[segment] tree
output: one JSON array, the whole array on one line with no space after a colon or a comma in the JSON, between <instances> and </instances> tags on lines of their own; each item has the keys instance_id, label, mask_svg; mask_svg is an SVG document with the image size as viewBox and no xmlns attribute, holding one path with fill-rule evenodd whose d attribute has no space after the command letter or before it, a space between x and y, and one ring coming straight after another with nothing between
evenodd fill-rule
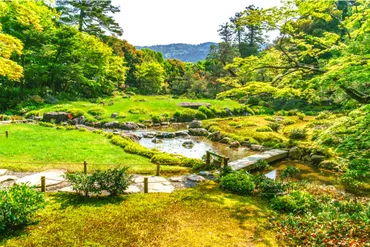
<instances>
[{"instance_id":1,"label":"tree","mask_svg":"<svg viewBox=\"0 0 370 247\"><path fill-rule=\"evenodd\" d=\"M138 83L138 88L142 94L156 94L160 92L162 86L163 86L166 77L164 68L159 63L151 61L152 62L145 62L141 64L136 66L136 74L135 72L136 79Z\"/></svg>"},{"instance_id":2,"label":"tree","mask_svg":"<svg viewBox=\"0 0 370 247\"><path fill-rule=\"evenodd\" d=\"M225 24L220 25L220 29L218 31L221 38L225 43L230 43L232 41L233 37L232 38L233 34L232 26L229 22L223 23Z\"/></svg>"},{"instance_id":3,"label":"tree","mask_svg":"<svg viewBox=\"0 0 370 247\"><path fill-rule=\"evenodd\" d=\"M67 24L73 25L77 25L79 30L101 37L104 36L105 32L110 32L111 34L122 35L122 29L119 25L114 19L111 15L120 12L119 7L112 6L111 0L103 0L105 1L97 0L57 0L56 2L57 10L61 12L61 21Z\"/></svg>"}]
</instances>

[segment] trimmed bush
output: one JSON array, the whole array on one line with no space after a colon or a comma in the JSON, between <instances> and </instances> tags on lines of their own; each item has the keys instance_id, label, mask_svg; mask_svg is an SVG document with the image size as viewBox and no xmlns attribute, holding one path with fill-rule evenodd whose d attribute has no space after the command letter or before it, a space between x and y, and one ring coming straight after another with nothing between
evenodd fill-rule
<instances>
[{"instance_id":1,"label":"trimmed bush","mask_svg":"<svg viewBox=\"0 0 370 247\"><path fill-rule=\"evenodd\" d=\"M25 184L15 185L6 190L0 190L0 232L12 228L19 227L23 227L30 223L32 219L36 212L45 206L45 200L43 194L31 188Z\"/></svg>"},{"instance_id":2,"label":"trimmed bush","mask_svg":"<svg viewBox=\"0 0 370 247\"><path fill-rule=\"evenodd\" d=\"M289 136L291 139L300 140L306 139L307 135L306 130L304 129L293 129L289 132Z\"/></svg>"},{"instance_id":3,"label":"trimmed bush","mask_svg":"<svg viewBox=\"0 0 370 247\"><path fill-rule=\"evenodd\" d=\"M234 172L222 177L220 180L220 186L221 188L237 194L244 195L250 195L253 191L255 187L255 185L251 176L251 175L246 172Z\"/></svg>"},{"instance_id":4,"label":"trimmed bush","mask_svg":"<svg viewBox=\"0 0 370 247\"><path fill-rule=\"evenodd\" d=\"M278 132L279 131L281 127L279 123L275 122L268 124L268 128L269 126L273 131Z\"/></svg>"},{"instance_id":5,"label":"trimmed bush","mask_svg":"<svg viewBox=\"0 0 370 247\"><path fill-rule=\"evenodd\" d=\"M125 145L124 151L129 152L127 153L137 154L145 157L152 158L156 153L157 155L158 151L150 149L148 149L144 147L137 143L133 142L132 143L126 146Z\"/></svg>"},{"instance_id":6,"label":"trimmed bush","mask_svg":"<svg viewBox=\"0 0 370 247\"><path fill-rule=\"evenodd\" d=\"M95 107L90 109L86 112L93 116L102 116L106 114L107 114L106 110L100 107Z\"/></svg>"},{"instance_id":7,"label":"trimmed bush","mask_svg":"<svg viewBox=\"0 0 370 247\"><path fill-rule=\"evenodd\" d=\"M169 154L161 153L157 153L159 154L155 154L151 159L151 162L158 164L164 165L177 166L181 166L182 164L182 159Z\"/></svg>"},{"instance_id":8,"label":"trimmed bush","mask_svg":"<svg viewBox=\"0 0 370 247\"><path fill-rule=\"evenodd\" d=\"M289 119L285 119L287 120L283 120L282 123L282 124L286 126L291 125L296 123L296 121Z\"/></svg>"},{"instance_id":9,"label":"trimmed bush","mask_svg":"<svg viewBox=\"0 0 370 247\"><path fill-rule=\"evenodd\" d=\"M198 108L199 111L203 113L208 117L206 118L212 118L216 117L215 113L209 109L209 108L205 106L202 106Z\"/></svg>"},{"instance_id":10,"label":"trimmed bush","mask_svg":"<svg viewBox=\"0 0 370 247\"><path fill-rule=\"evenodd\" d=\"M269 199L273 198L285 192L285 185L282 183L271 179L266 177L265 175L256 175L258 176L254 176L254 182L256 185L257 190L258 188L258 194L262 197Z\"/></svg>"},{"instance_id":11,"label":"trimmed bush","mask_svg":"<svg viewBox=\"0 0 370 247\"><path fill-rule=\"evenodd\" d=\"M286 195L272 199L271 203L271 207L276 210L285 212L290 213L297 213L297 214L309 212L309 211L319 207L318 203L314 196L306 192L300 191L294 191L287 195Z\"/></svg>"},{"instance_id":12,"label":"trimmed bush","mask_svg":"<svg viewBox=\"0 0 370 247\"><path fill-rule=\"evenodd\" d=\"M273 132L273 131L270 127L266 126L263 126L259 127L255 130L258 132Z\"/></svg>"},{"instance_id":13,"label":"trimmed bush","mask_svg":"<svg viewBox=\"0 0 370 247\"><path fill-rule=\"evenodd\" d=\"M45 127L51 127L52 128L56 126L52 123L46 122L39 122L39 125Z\"/></svg>"},{"instance_id":14,"label":"trimmed bush","mask_svg":"<svg viewBox=\"0 0 370 247\"><path fill-rule=\"evenodd\" d=\"M127 189L131 182L131 175L128 174L128 171L129 167L116 167L118 168L109 169L105 171L94 171L93 175L92 173L93 179L99 186L101 191L102 190L107 191L110 195L115 196L120 195L118 194L123 194L126 189Z\"/></svg>"}]
</instances>

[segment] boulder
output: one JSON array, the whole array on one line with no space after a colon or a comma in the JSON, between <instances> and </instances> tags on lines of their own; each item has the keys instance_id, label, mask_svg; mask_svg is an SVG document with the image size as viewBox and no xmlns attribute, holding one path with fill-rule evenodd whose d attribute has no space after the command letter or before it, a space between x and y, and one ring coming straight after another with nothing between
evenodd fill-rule
<instances>
[{"instance_id":1,"label":"boulder","mask_svg":"<svg viewBox=\"0 0 370 247\"><path fill-rule=\"evenodd\" d=\"M231 141L231 138L227 137L223 137L221 141L220 142L220 143L227 144L231 143L232 139Z\"/></svg>"},{"instance_id":2,"label":"boulder","mask_svg":"<svg viewBox=\"0 0 370 247\"><path fill-rule=\"evenodd\" d=\"M242 145L240 146L246 147L250 147L251 145L249 141L244 141L240 143Z\"/></svg>"},{"instance_id":3,"label":"boulder","mask_svg":"<svg viewBox=\"0 0 370 247\"><path fill-rule=\"evenodd\" d=\"M250 149L251 147L251 150L256 151L260 151L260 152L264 150L264 147L261 145L251 145Z\"/></svg>"},{"instance_id":4,"label":"boulder","mask_svg":"<svg viewBox=\"0 0 370 247\"><path fill-rule=\"evenodd\" d=\"M275 120L279 122L284 121L284 117L280 116L276 117Z\"/></svg>"},{"instance_id":5,"label":"boulder","mask_svg":"<svg viewBox=\"0 0 370 247\"><path fill-rule=\"evenodd\" d=\"M224 108L226 112L226 116L230 116L228 117L233 116L233 114L231 110L232 109L226 108Z\"/></svg>"},{"instance_id":6,"label":"boulder","mask_svg":"<svg viewBox=\"0 0 370 247\"><path fill-rule=\"evenodd\" d=\"M217 131L217 132L210 133L208 137L210 140L217 142L222 140L222 136L220 132L221 131Z\"/></svg>"},{"instance_id":7,"label":"boulder","mask_svg":"<svg viewBox=\"0 0 370 247\"><path fill-rule=\"evenodd\" d=\"M188 131L186 130L182 131L179 131L175 132L175 136L178 137L189 137Z\"/></svg>"},{"instance_id":8,"label":"boulder","mask_svg":"<svg viewBox=\"0 0 370 247\"><path fill-rule=\"evenodd\" d=\"M156 132L156 137L159 138L175 138L176 136L174 132L158 132L157 134Z\"/></svg>"},{"instance_id":9,"label":"boulder","mask_svg":"<svg viewBox=\"0 0 370 247\"><path fill-rule=\"evenodd\" d=\"M191 174L187 176L187 179L193 182L201 182L207 180L202 176L194 174Z\"/></svg>"},{"instance_id":10,"label":"boulder","mask_svg":"<svg viewBox=\"0 0 370 247\"><path fill-rule=\"evenodd\" d=\"M313 165L317 165L321 163L321 162L325 160L325 156L319 155L312 155L311 157L311 161Z\"/></svg>"},{"instance_id":11,"label":"boulder","mask_svg":"<svg viewBox=\"0 0 370 247\"><path fill-rule=\"evenodd\" d=\"M289 152L289 158L290 158L294 160L301 160L301 159L303 156L303 151L298 147L294 147L290 149Z\"/></svg>"},{"instance_id":12,"label":"boulder","mask_svg":"<svg viewBox=\"0 0 370 247\"><path fill-rule=\"evenodd\" d=\"M168 122L161 122L161 124L160 122L161 126L167 126L171 124Z\"/></svg>"},{"instance_id":13,"label":"boulder","mask_svg":"<svg viewBox=\"0 0 370 247\"><path fill-rule=\"evenodd\" d=\"M51 122L52 119L54 119L56 123L60 124L58 123L64 122L69 120L68 113L64 112L47 112L49 113L44 113L43 117L43 121L47 122Z\"/></svg>"},{"instance_id":14,"label":"boulder","mask_svg":"<svg viewBox=\"0 0 370 247\"><path fill-rule=\"evenodd\" d=\"M189 128L201 128L202 126L202 122L197 120L193 120L189 125Z\"/></svg>"},{"instance_id":15,"label":"boulder","mask_svg":"<svg viewBox=\"0 0 370 247\"><path fill-rule=\"evenodd\" d=\"M111 116L111 118L116 118L118 115L118 113L112 113Z\"/></svg>"},{"instance_id":16,"label":"boulder","mask_svg":"<svg viewBox=\"0 0 370 247\"><path fill-rule=\"evenodd\" d=\"M195 144L191 141L187 141L183 142L182 146L186 148L192 148L194 145Z\"/></svg>"},{"instance_id":17,"label":"boulder","mask_svg":"<svg viewBox=\"0 0 370 247\"><path fill-rule=\"evenodd\" d=\"M155 132L147 132L142 134L143 138L153 138L157 135L156 134Z\"/></svg>"},{"instance_id":18,"label":"boulder","mask_svg":"<svg viewBox=\"0 0 370 247\"><path fill-rule=\"evenodd\" d=\"M80 117L75 118L72 120L74 124L84 124L85 122L85 117L84 116L80 116Z\"/></svg>"},{"instance_id":19,"label":"boulder","mask_svg":"<svg viewBox=\"0 0 370 247\"><path fill-rule=\"evenodd\" d=\"M120 128L124 130L135 130L139 128L139 127L136 123L132 122L127 122L122 124L121 124Z\"/></svg>"},{"instance_id":20,"label":"boulder","mask_svg":"<svg viewBox=\"0 0 370 247\"><path fill-rule=\"evenodd\" d=\"M104 126L101 127L106 128L110 129L119 128L119 122L117 121L113 122L109 122L102 125Z\"/></svg>"},{"instance_id":21,"label":"boulder","mask_svg":"<svg viewBox=\"0 0 370 247\"><path fill-rule=\"evenodd\" d=\"M152 143L159 144L157 143L162 143L163 141L159 139L155 138L152 140Z\"/></svg>"},{"instance_id":22,"label":"boulder","mask_svg":"<svg viewBox=\"0 0 370 247\"><path fill-rule=\"evenodd\" d=\"M239 148L241 146L239 142L235 141L236 142L232 142L229 147L232 148Z\"/></svg>"},{"instance_id":23,"label":"boulder","mask_svg":"<svg viewBox=\"0 0 370 247\"><path fill-rule=\"evenodd\" d=\"M140 137L132 133L122 133L121 136L122 138L129 139L135 142L139 142L140 138Z\"/></svg>"},{"instance_id":24,"label":"boulder","mask_svg":"<svg viewBox=\"0 0 370 247\"><path fill-rule=\"evenodd\" d=\"M211 107L211 104L202 102L181 102L183 103L179 103L178 106L186 108L197 109L202 106Z\"/></svg>"},{"instance_id":25,"label":"boulder","mask_svg":"<svg viewBox=\"0 0 370 247\"><path fill-rule=\"evenodd\" d=\"M143 124L139 123L137 123L138 127L144 129L147 127Z\"/></svg>"},{"instance_id":26,"label":"boulder","mask_svg":"<svg viewBox=\"0 0 370 247\"><path fill-rule=\"evenodd\" d=\"M194 136L208 136L208 131L206 129L202 128L192 128L194 129L189 129L189 135Z\"/></svg>"}]
</instances>

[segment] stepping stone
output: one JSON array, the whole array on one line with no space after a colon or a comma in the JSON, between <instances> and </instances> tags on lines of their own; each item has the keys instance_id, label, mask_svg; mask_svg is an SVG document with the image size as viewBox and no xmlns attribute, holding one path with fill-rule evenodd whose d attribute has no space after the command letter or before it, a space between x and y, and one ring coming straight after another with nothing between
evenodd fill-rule
<instances>
[{"instance_id":1,"label":"stepping stone","mask_svg":"<svg viewBox=\"0 0 370 247\"><path fill-rule=\"evenodd\" d=\"M33 186L40 187L41 185L41 177L45 175L46 181L46 187L56 185L62 183L66 179L62 176L64 175L64 171L60 170L50 170L48 171L47 171L31 175L16 180L16 184L27 183L29 183L29 186Z\"/></svg>"},{"instance_id":2,"label":"stepping stone","mask_svg":"<svg viewBox=\"0 0 370 247\"><path fill-rule=\"evenodd\" d=\"M206 180L203 176L198 175L194 174L191 174L187 176L187 179L194 182L200 182Z\"/></svg>"},{"instance_id":3,"label":"stepping stone","mask_svg":"<svg viewBox=\"0 0 370 247\"><path fill-rule=\"evenodd\" d=\"M211 172L207 171L201 171L200 170L199 175L204 176L212 176L213 174Z\"/></svg>"},{"instance_id":4,"label":"stepping stone","mask_svg":"<svg viewBox=\"0 0 370 247\"><path fill-rule=\"evenodd\" d=\"M141 191L138 187L133 185L129 185L129 186L125 191L125 193L130 193L128 194L136 193L140 193Z\"/></svg>"},{"instance_id":5,"label":"stepping stone","mask_svg":"<svg viewBox=\"0 0 370 247\"><path fill-rule=\"evenodd\" d=\"M5 175L8 170L6 169L0 169L0 176L3 175Z\"/></svg>"},{"instance_id":6,"label":"stepping stone","mask_svg":"<svg viewBox=\"0 0 370 247\"><path fill-rule=\"evenodd\" d=\"M181 176L176 176L178 177L173 177L168 179L172 182L182 182L186 179L185 178Z\"/></svg>"},{"instance_id":7,"label":"stepping stone","mask_svg":"<svg viewBox=\"0 0 370 247\"><path fill-rule=\"evenodd\" d=\"M168 180L166 178L157 176L151 176L149 177L148 178L148 182L151 183L158 183L167 182ZM135 176L133 180L134 183L144 183L144 178L147 176Z\"/></svg>"},{"instance_id":8,"label":"stepping stone","mask_svg":"<svg viewBox=\"0 0 370 247\"><path fill-rule=\"evenodd\" d=\"M69 187L65 187L58 190L58 192L63 192L72 193L76 192L75 189L74 191L72 186L67 186Z\"/></svg>"},{"instance_id":9,"label":"stepping stone","mask_svg":"<svg viewBox=\"0 0 370 247\"><path fill-rule=\"evenodd\" d=\"M149 184L148 192L151 193L170 193L174 191L175 189L175 187L171 185L165 185L162 183L152 183L154 184Z\"/></svg>"},{"instance_id":10,"label":"stepping stone","mask_svg":"<svg viewBox=\"0 0 370 247\"><path fill-rule=\"evenodd\" d=\"M4 176L0 176L0 183L4 183L3 182L16 180L19 178L15 176L6 175Z\"/></svg>"}]
</instances>

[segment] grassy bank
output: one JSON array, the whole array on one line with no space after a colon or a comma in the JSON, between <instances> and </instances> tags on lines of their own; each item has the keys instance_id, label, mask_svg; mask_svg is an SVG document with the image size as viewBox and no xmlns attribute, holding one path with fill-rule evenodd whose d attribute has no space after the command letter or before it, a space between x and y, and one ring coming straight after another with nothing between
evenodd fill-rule
<instances>
[{"instance_id":1,"label":"grassy bank","mask_svg":"<svg viewBox=\"0 0 370 247\"><path fill-rule=\"evenodd\" d=\"M272 246L282 245L275 238L275 232L267 229L268 217L271 213L262 202L257 199L238 196L222 192L213 185L204 185L198 188L179 191L172 194L143 194L131 195L115 199L111 198L101 199L78 199L75 195L55 194L48 197L50 204L38 215L39 222L27 228L25 232L11 236L5 236L0 243L6 246L139 246Z\"/></svg>"},{"instance_id":2,"label":"grassy bank","mask_svg":"<svg viewBox=\"0 0 370 247\"><path fill-rule=\"evenodd\" d=\"M101 135L88 132L61 130L43 127L36 125L14 124L8 125L0 125L0 133L4 133L8 129L10 138L6 139L2 134L0 144L0 167L10 169L16 171L37 171L49 169L64 169L73 171L77 171L83 169L82 163L86 161L90 164L88 169L104 169L116 165L125 165L130 167L132 172L147 173L154 173L155 169L155 165L151 163L149 159L141 156L124 152L121 148L112 144L109 139ZM168 167L162 166L163 172L170 172L185 171L187 168L179 167Z\"/></svg>"},{"instance_id":3,"label":"grassy bank","mask_svg":"<svg viewBox=\"0 0 370 247\"><path fill-rule=\"evenodd\" d=\"M102 112L99 121L119 121L123 122L128 121L140 122L142 120L150 120L152 115L157 115L168 114L171 118L177 110L182 110L185 109L177 105L182 102L199 102L208 103L218 108L222 108L227 107L231 108L240 106L240 104L235 101L229 100L219 100L201 99L197 100L185 99L175 99L170 96L133 96L130 98L122 98L122 96L116 96L101 101L105 102L92 103L83 101L69 102L45 107L35 110L41 115L46 112L67 110L74 109L83 110L85 116L89 116L88 112L92 109L97 109ZM119 115L118 119L110 119L112 113L118 113Z\"/></svg>"}]
</instances>

